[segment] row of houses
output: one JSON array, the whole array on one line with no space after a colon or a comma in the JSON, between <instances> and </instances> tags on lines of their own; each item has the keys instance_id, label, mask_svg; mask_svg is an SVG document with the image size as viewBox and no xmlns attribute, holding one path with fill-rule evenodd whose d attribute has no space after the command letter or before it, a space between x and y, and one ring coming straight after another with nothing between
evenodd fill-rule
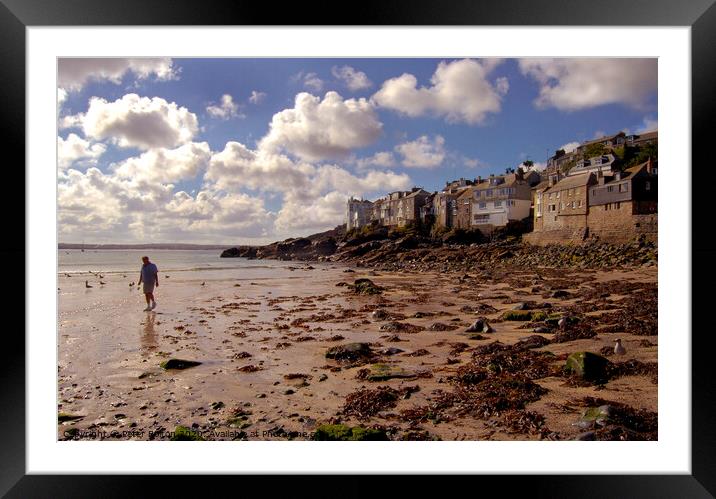
<instances>
[{"instance_id":1,"label":"row of houses","mask_svg":"<svg viewBox=\"0 0 716 499\"><path fill-rule=\"evenodd\" d=\"M533 232L524 237L529 242L543 244L573 240L582 240L589 236L596 236L602 239L618 242L627 241L640 234L651 240L657 240L658 179L656 163L651 159L646 162L625 170L606 173L601 171L584 173L560 178L560 174L554 173L535 187L533 193Z\"/></svg>"},{"instance_id":2,"label":"row of houses","mask_svg":"<svg viewBox=\"0 0 716 499\"><path fill-rule=\"evenodd\" d=\"M499 175L449 181L441 191L431 193L419 187L406 191L393 192L373 202L366 200L351 198L347 204L347 229L351 230L371 224L393 227L400 227L412 224L434 225L442 228L477 229L486 234L513 221L532 221L533 232L525 235L525 239L535 244L582 240L591 235L614 241L625 241L643 233L648 239L657 239L657 163L651 160L622 171L615 167L615 156L610 153L597 157L580 159L565 175L558 169L546 169L542 172L518 170ZM601 141L615 145L634 138L621 133Z\"/></svg>"},{"instance_id":3,"label":"row of houses","mask_svg":"<svg viewBox=\"0 0 716 499\"><path fill-rule=\"evenodd\" d=\"M658 130L641 134L627 134L623 132L583 142L572 151L566 152L562 149L556 151L554 155L547 159L546 171L561 171L565 165L580 161L591 146L600 145L609 153L615 149L622 147L640 147L649 144L654 144L658 142Z\"/></svg>"}]
</instances>

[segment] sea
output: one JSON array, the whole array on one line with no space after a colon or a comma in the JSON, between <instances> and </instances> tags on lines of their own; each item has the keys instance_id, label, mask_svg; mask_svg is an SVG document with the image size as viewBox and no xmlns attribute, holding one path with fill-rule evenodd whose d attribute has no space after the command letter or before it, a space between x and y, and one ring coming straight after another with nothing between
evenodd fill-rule
<instances>
[{"instance_id":1,"label":"sea","mask_svg":"<svg viewBox=\"0 0 716 499\"><path fill-rule=\"evenodd\" d=\"M296 262L239 258L220 258L221 250L187 250L87 249L59 249L58 254L58 274L116 274L139 273L142 264L141 257L148 256L151 262L157 265L160 275L170 273L195 273L219 275L223 274L232 275L239 273L245 278L258 278L267 276L278 277L289 274L293 268L307 265L303 262Z\"/></svg>"}]
</instances>

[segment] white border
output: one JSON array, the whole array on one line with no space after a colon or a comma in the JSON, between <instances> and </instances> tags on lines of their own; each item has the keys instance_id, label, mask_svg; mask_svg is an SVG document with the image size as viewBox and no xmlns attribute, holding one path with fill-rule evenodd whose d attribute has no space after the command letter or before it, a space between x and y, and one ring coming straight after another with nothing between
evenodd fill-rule
<instances>
[{"instance_id":1,"label":"white border","mask_svg":"<svg viewBox=\"0 0 716 499\"><path fill-rule=\"evenodd\" d=\"M691 173L690 28L334 28L31 28L27 29L27 261L32 263L27 270L27 473L225 473L256 472L553 473L690 473L691 409L690 235ZM272 442L184 442L56 442L56 387L55 300L55 217L56 57L60 56L302 57L315 56L351 57L558 56L659 56L660 173L663 186L669 186L669 196L660 197L659 340L659 442L382 442L354 443Z\"/></svg>"}]
</instances>

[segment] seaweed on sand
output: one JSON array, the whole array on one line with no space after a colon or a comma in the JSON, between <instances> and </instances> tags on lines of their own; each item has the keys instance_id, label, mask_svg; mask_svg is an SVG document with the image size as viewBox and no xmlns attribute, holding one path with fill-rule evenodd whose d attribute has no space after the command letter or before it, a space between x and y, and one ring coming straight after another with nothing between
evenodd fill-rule
<instances>
[{"instance_id":1,"label":"seaweed on sand","mask_svg":"<svg viewBox=\"0 0 716 499\"><path fill-rule=\"evenodd\" d=\"M395 407L399 399L404 398L410 394L419 390L419 386L415 385L396 389L386 386L380 386L373 390L367 389L362 389L352 393L347 396L342 410L343 415L354 416L358 419L367 419L386 409Z\"/></svg>"}]
</instances>

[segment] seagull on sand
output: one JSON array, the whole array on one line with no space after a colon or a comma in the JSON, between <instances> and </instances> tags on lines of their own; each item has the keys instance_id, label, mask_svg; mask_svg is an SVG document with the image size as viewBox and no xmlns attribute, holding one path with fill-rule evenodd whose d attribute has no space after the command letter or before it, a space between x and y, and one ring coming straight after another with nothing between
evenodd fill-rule
<instances>
[{"instance_id":1,"label":"seagull on sand","mask_svg":"<svg viewBox=\"0 0 716 499\"><path fill-rule=\"evenodd\" d=\"M614 353L618 355L623 355L627 352L623 345L622 347L621 340L622 339L617 339L616 342L614 349Z\"/></svg>"},{"instance_id":2,"label":"seagull on sand","mask_svg":"<svg viewBox=\"0 0 716 499\"><path fill-rule=\"evenodd\" d=\"M205 286L205 282L202 282L201 286Z\"/></svg>"},{"instance_id":3,"label":"seagull on sand","mask_svg":"<svg viewBox=\"0 0 716 499\"><path fill-rule=\"evenodd\" d=\"M106 283L101 281L100 279L99 284L101 285L105 285Z\"/></svg>"},{"instance_id":4,"label":"seagull on sand","mask_svg":"<svg viewBox=\"0 0 716 499\"><path fill-rule=\"evenodd\" d=\"M134 282L130 282L129 285L130 288L133 287L135 283Z\"/></svg>"},{"instance_id":5,"label":"seagull on sand","mask_svg":"<svg viewBox=\"0 0 716 499\"><path fill-rule=\"evenodd\" d=\"M87 279L85 282L85 287L87 288L91 288L94 286L89 285Z\"/></svg>"}]
</instances>

